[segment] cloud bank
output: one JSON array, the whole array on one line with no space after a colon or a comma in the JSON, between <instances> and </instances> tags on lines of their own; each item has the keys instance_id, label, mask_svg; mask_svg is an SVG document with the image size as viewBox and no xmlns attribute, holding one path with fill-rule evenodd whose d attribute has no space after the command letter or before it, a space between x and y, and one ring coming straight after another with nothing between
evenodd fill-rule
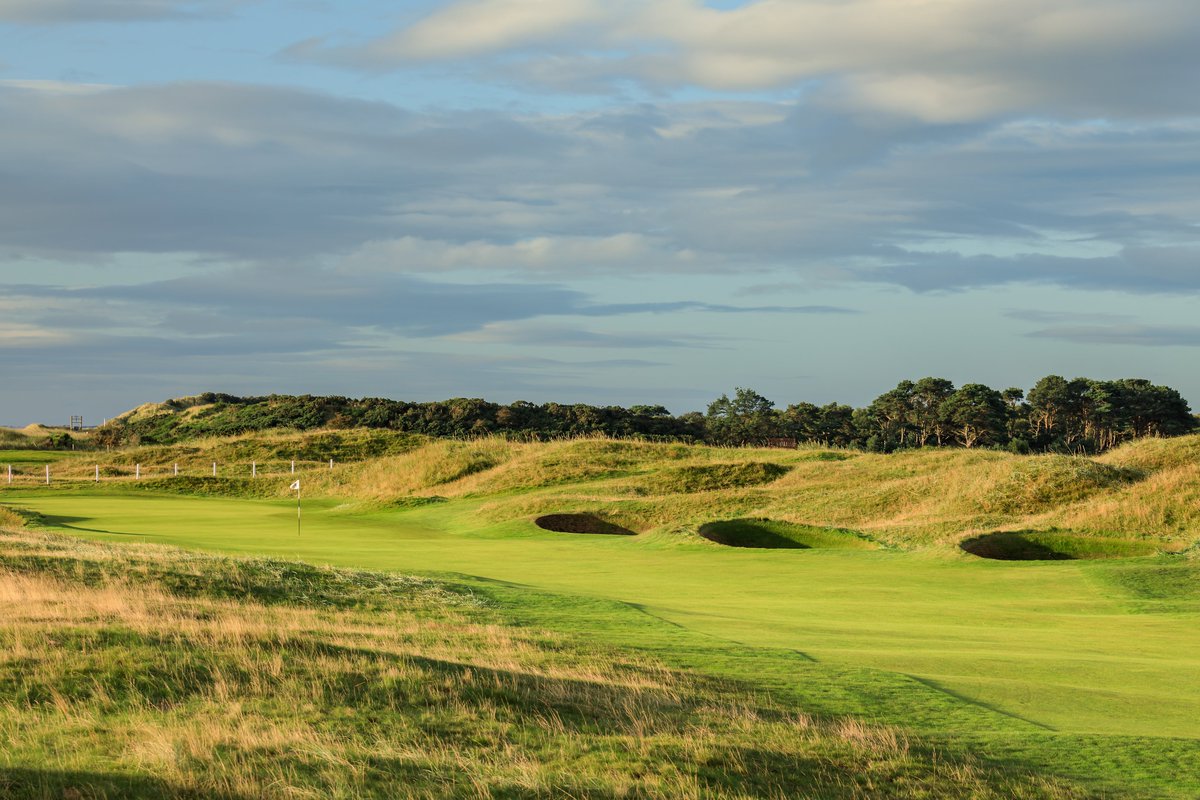
<instances>
[{"instance_id":1,"label":"cloud bank","mask_svg":"<svg viewBox=\"0 0 1200 800\"><path fill-rule=\"evenodd\" d=\"M214 82L69 91L0 83L0 168L7 177L0 195L0 259L61 258L102 261L123 253L191 254L220 262L337 266L344 274L478 272L563 279L605 275L786 273L811 284L889 284L923 292L1022 283L1163 293L1200 291L1197 180L1200 176L1200 122L1181 120L1151 124L1011 122L931 127L890 117L868 117L803 103L724 102L651 105L554 115L421 111L299 90Z\"/></svg>"},{"instance_id":2,"label":"cloud bank","mask_svg":"<svg viewBox=\"0 0 1200 800\"><path fill-rule=\"evenodd\" d=\"M692 86L731 93L813 85L857 106L911 115L930 122L966 121L1035 109L1060 115L1168 115L1197 110L1200 101L1190 89L1200 75L1200 57L1193 43L1200 38L1200 22L1189 0L1054 0L1009 0L1000 4L973 0L929 0L917 3L894 0L756 0L731 9L715 9L695 0L459 0L383 36L350 42L318 37L291 46L287 56L369 70L399 69L416 64L469 61L504 78L564 91L586 91L632 81L657 91Z\"/></svg>"}]
</instances>

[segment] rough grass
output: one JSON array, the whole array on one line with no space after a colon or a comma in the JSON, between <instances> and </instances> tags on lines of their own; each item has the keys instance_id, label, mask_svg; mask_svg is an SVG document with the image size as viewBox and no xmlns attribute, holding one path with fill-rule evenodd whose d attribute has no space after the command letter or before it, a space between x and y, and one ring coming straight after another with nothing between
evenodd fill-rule
<instances>
[{"instance_id":1,"label":"rough grass","mask_svg":"<svg viewBox=\"0 0 1200 800\"><path fill-rule=\"evenodd\" d=\"M224 466L236 464L247 466L255 460L265 469L280 469L294 459L306 466L325 464L330 458L337 462L352 462L406 453L429 442L428 437L385 430L355 429L351 430L324 430L305 432L270 432L229 437L213 437L194 440L182 444L133 447L105 455L104 460L117 464L168 465L178 463L189 469L208 467L213 460Z\"/></svg>"},{"instance_id":2,"label":"rough grass","mask_svg":"<svg viewBox=\"0 0 1200 800\"><path fill-rule=\"evenodd\" d=\"M1126 466L1115 466L1085 458L1054 455L1046 455L1024 459L1014 464L1010 473L983 498L981 505L987 511L1008 514L1033 514L1082 500L1104 490L1123 487L1145 478L1147 473L1144 469Z\"/></svg>"},{"instance_id":3,"label":"rough grass","mask_svg":"<svg viewBox=\"0 0 1200 800\"><path fill-rule=\"evenodd\" d=\"M644 481L643 485L650 494L695 493L762 485L775 481L788 473L789 467L780 464L749 461L729 463L690 465L659 470Z\"/></svg>"},{"instance_id":4,"label":"rough grass","mask_svg":"<svg viewBox=\"0 0 1200 800\"><path fill-rule=\"evenodd\" d=\"M593 439L523 444L492 440L428 443L400 455L305 471L305 537L294 535L294 502L161 495L163 491L201 492L181 479L154 484L159 494L130 493L128 482L29 489L0 499L44 511L46 524L113 541L157 540L229 552L298 555L318 562L484 576L493 592L503 585L526 625L547 627L586 642L630 648L678 669L752 683L773 693L785 711L880 720L944 743L1087 781L1117 796L1193 797L1200 786L1195 735L1200 698L1193 622L1200 596L1188 591L1200 552L1200 470L1194 456L1200 436L1138 443L1088 462L985 451L933 450L881 455L819 450L743 450ZM701 541L698 528L709 521L759 518L807 526L856 530L889 547L877 552L729 550ZM995 531L1037 531L1133 552L1185 549L1184 555L1018 564L969 558L957 549L963 539ZM767 484L653 494L646 486L686 467L769 464L786 473ZM538 515L591 513L642 533L637 538L557 535L538 530L532 521ZM623 789L599 782L598 796L655 794L636 780ZM285 497L289 479L280 475L246 487ZM487 791L518 796L570 792L563 788L495 788ZM89 774L90 766L66 766L60 772ZM455 613L500 613L490 608Z\"/></svg>"},{"instance_id":5,"label":"rough grass","mask_svg":"<svg viewBox=\"0 0 1200 800\"><path fill-rule=\"evenodd\" d=\"M1182 547L1196 540L1200 525L1200 436L1133 442L1094 460L1057 456L1020 456L985 450L923 450L880 455L811 448L796 450L734 449L596 438L522 444L494 437L467 441L434 440L382 431L319 431L204 440L169 447L138 448L116 455L102 473L114 483L132 480L134 463L142 463L142 488L175 493L255 498L288 496L290 462L279 455L321 456L298 464L306 495L392 507L415 497L485 498L480 518L497 521L607 507L641 531L694 529L717 518L758 517L858 530L892 546L954 548L963 537L1001 529L1060 529L1101 536L1120 534ZM54 467L54 481L89 481L97 453L70 457ZM326 456L331 448L361 461L336 461L330 471ZM260 478L250 478L251 459L259 460ZM221 462L217 480L209 477L213 459ZM181 477L171 475L173 463L180 463Z\"/></svg>"},{"instance_id":6,"label":"rough grass","mask_svg":"<svg viewBox=\"0 0 1200 800\"><path fill-rule=\"evenodd\" d=\"M1088 795L1064 782L991 767L933 749L895 729L844 718L823 721L735 686L673 671L646 657L580 647L552 634L505 624L502 612L453 587L426 580L259 560L243 562L183 554L166 548L116 548L37 534L8 532L0 538L0 767L0 794L6 797L281 798L589 797L1076 798Z\"/></svg>"}]
</instances>

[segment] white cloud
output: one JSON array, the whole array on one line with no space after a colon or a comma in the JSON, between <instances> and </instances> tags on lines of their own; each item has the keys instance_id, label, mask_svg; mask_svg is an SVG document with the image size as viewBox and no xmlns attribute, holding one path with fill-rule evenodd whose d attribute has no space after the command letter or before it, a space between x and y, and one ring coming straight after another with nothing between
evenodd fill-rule
<instances>
[{"instance_id":1,"label":"white cloud","mask_svg":"<svg viewBox=\"0 0 1200 800\"><path fill-rule=\"evenodd\" d=\"M338 263L343 271L357 273L367 270L424 272L491 269L530 273L542 272L567 273L606 272L627 272L633 263L654 271L668 272L678 270L694 271L703 268L701 257L692 250L672 248L670 242L634 233L622 233L609 236L539 236L508 243L473 241L460 244L412 237L369 242Z\"/></svg>"},{"instance_id":2,"label":"white cloud","mask_svg":"<svg viewBox=\"0 0 1200 800\"><path fill-rule=\"evenodd\" d=\"M486 71L584 90L628 78L658 89L691 86L727 91L759 91L821 81L839 98L932 121L957 121L1025 111L1080 115L1165 114L1200 110L1200 100L1190 88L1200 76L1200 16L1191 0L1008 0L999 3L982 0L759 0L728 10L710 9L697 0L461 0L389 35L364 42L309 41L290 49L291 55L371 69L384 69L422 62L473 59Z\"/></svg>"},{"instance_id":3,"label":"white cloud","mask_svg":"<svg viewBox=\"0 0 1200 800\"><path fill-rule=\"evenodd\" d=\"M109 84L83 83L48 80L22 79L5 79L0 81L0 86L48 94L81 95L93 94L106 91L116 87Z\"/></svg>"},{"instance_id":4,"label":"white cloud","mask_svg":"<svg viewBox=\"0 0 1200 800\"><path fill-rule=\"evenodd\" d=\"M66 333L30 324L7 322L0 322L0 349L20 348L59 345L70 341L71 337Z\"/></svg>"},{"instance_id":5,"label":"white cloud","mask_svg":"<svg viewBox=\"0 0 1200 800\"><path fill-rule=\"evenodd\" d=\"M578 113L426 112L290 89L211 83L111 88L99 93L0 87L0 275L11 280L37 258L95 262L99 277L110 254L182 254L229 263L338 267L344 275L492 270L565 279L590 275L774 273L763 281L880 281L922 291L1021 282L1168 292L1200 287L1191 256L1197 249L1199 124L1182 120L1134 123L1022 121L931 126L894 116L866 115L809 103L734 102L644 105Z\"/></svg>"}]
</instances>

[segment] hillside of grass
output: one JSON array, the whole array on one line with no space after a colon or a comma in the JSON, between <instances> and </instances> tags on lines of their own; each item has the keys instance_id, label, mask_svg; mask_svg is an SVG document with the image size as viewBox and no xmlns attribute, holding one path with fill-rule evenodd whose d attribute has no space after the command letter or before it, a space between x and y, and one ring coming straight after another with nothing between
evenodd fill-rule
<instances>
[{"instance_id":1,"label":"hillside of grass","mask_svg":"<svg viewBox=\"0 0 1200 800\"><path fill-rule=\"evenodd\" d=\"M728 448L596 439L520 444L498 439L458 442L436 441L397 457L354 465L334 473L315 473L309 485L315 493L346 500L385 502L409 495L483 499L478 511L481 521L496 522L551 513L582 512L616 515L639 532L694 532L699 526L719 520L752 517L804 525L853 529L884 543L904 548L948 546L967 536L1000 529L1064 529L1082 534L1149 541L1171 551L1186 548L1200 537L1200 435L1132 443L1098 459L1049 455L1023 456L991 451L923 450L884 455L820 449L781 450Z\"/></svg>"},{"instance_id":2,"label":"hillside of grass","mask_svg":"<svg viewBox=\"0 0 1200 800\"><path fill-rule=\"evenodd\" d=\"M1003 530L1054 531L1150 543L1167 551L1184 550L1200 540L1200 435L1136 441L1097 458L1013 454L987 450L925 449L885 455L817 448L785 449L733 448L597 438L521 443L493 436L469 440L437 439L385 431L317 431L203 439L177 445L140 447L102 454L79 454L54 465L55 480L87 482L102 461L101 476L124 488L231 497L287 497L293 459L307 495L370 507L394 507L426 498L474 500L476 524L484 525L557 513L587 513L616 518L636 532L694 536L700 526L724 520L754 518L806 526L855 530L880 543L901 548L953 548L966 538ZM140 464L143 481L133 482L134 464ZM41 472L29 469L30 480L40 480ZM210 474L213 461L220 465L216 479ZM252 461L260 475L251 477Z\"/></svg>"},{"instance_id":3,"label":"hillside of grass","mask_svg":"<svg viewBox=\"0 0 1200 800\"><path fill-rule=\"evenodd\" d=\"M94 483L95 466L108 454L82 452L54 464L50 487L37 478L0 489L0 506L37 527L137 549L154 542L227 555L272 558L430 578L440 587L466 587L488 603L469 612L524 631L547 631L563 652L613 652L711 687L772 698L768 706L828 724L847 717L884 726L920 747L1043 775L1065 776L1110 797L1194 797L1199 789L1200 649L1194 631L1200 526L1196 468L1200 437L1137 441L1094 459L934 449L882 455L835 449L746 449L595 438L534 443L495 438L452 440L347 431L313 431L216 438L114 451ZM303 486L303 532L297 528L295 477ZM244 584L241 573L223 568L219 585ZM273 608L278 602L253 589L246 598ZM608 787L597 796L655 794ZM331 470L325 445L344 448ZM291 458L308 447L313 458L290 466ZM527 796L535 790L507 789L493 794ZM253 477L246 456L259 461Z\"/></svg>"},{"instance_id":4,"label":"hillside of grass","mask_svg":"<svg viewBox=\"0 0 1200 800\"><path fill-rule=\"evenodd\" d=\"M13 517L0 520L0 773L3 797L242 798L572 797L1073 798L1091 796L1066 782L978 762L893 729L848 718L820 718L746 687L669 668L644 655L585 645L548 631L513 624L509 608L480 588L392 573L328 568L272 559L230 559L150 546L120 547L13 529Z\"/></svg>"}]
</instances>

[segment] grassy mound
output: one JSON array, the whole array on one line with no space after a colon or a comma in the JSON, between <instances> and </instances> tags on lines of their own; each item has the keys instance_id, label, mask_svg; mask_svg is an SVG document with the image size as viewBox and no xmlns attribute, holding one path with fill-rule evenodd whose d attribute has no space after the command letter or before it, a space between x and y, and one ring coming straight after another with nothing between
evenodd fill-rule
<instances>
[{"instance_id":1,"label":"grassy mound","mask_svg":"<svg viewBox=\"0 0 1200 800\"><path fill-rule=\"evenodd\" d=\"M767 462L748 461L744 462L690 465L662 469L650 476L644 483L649 492L657 494L694 493L763 485L770 483L784 476L791 470L790 466Z\"/></svg>"},{"instance_id":2,"label":"grassy mound","mask_svg":"<svg viewBox=\"0 0 1200 800\"><path fill-rule=\"evenodd\" d=\"M872 549L876 545L857 532L842 529L818 527L767 519L738 519L710 523L700 526L699 533L702 537L716 543L732 547L782 549L838 548L843 549Z\"/></svg>"},{"instance_id":3,"label":"grassy mound","mask_svg":"<svg viewBox=\"0 0 1200 800\"><path fill-rule=\"evenodd\" d=\"M1051 455L1028 458L1014 464L1010 473L995 486L982 502L983 507L990 512L1032 514L1082 500L1100 491L1126 486L1146 478L1146 472L1136 467L1117 466L1084 458Z\"/></svg>"},{"instance_id":4,"label":"grassy mound","mask_svg":"<svg viewBox=\"0 0 1200 800\"><path fill-rule=\"evenodd\" d=\"M582 513L560 513L540 516L534 520L535 525L545 530L564 533L613 535L624 535L629 536L636 535L636 532L592 514Z\"/></svg>"},{"instance_id":5,"label":"grassy mound","mask_svg":"<svg viewBox=\"0 0 1200 800\"><path fill-rule=\"evenodd\" d=\"M274 431L220 438L193 439L179 444L132 447L104 454L103 461L130 466L134 464L178 464L187 468L205 467L215 460L220 464L248 464L255 460L262 469L281 469L292 460L320 464L332 459L337 463L354 462L390 456L403 455L430 442L427 436L383 430L318 430L308 432Z\"/></svg>"},{"instance_id":6,"label":"grassy mound","mask_svg":"<svg viewBox=\"0 0 1200 800\"><path fill-rule=\"evenodd\" d=\"M189 555L165 548L111 547L38 534L0 532L0 601L7 610L0 628L0 792L6 798L74 797L215 798L665 797L980 798L1082 798L1088 795L1061 781L985 766L931 748L901 732L848 719L821 721L729 683L676 672L644 657L587 647L550 634L506 624L502 610L448 584L399 576L265 560L243 561Z\"/></svg>"},{"instance_id":7,"label":"grassy mound","mask_svg":"<svg viewBox=\"0 0 1200 800\"><path fill-rule=\"evenodd\" d=\"M1154 542L1108 537L1101 537L1054 531L1030 531L999 532L972 538L960 543L964 551L983 558L1012 561L1077 560L1129 558L1153 555L1161 550L1161 545Z\"/></svg>"}]
</instances>

